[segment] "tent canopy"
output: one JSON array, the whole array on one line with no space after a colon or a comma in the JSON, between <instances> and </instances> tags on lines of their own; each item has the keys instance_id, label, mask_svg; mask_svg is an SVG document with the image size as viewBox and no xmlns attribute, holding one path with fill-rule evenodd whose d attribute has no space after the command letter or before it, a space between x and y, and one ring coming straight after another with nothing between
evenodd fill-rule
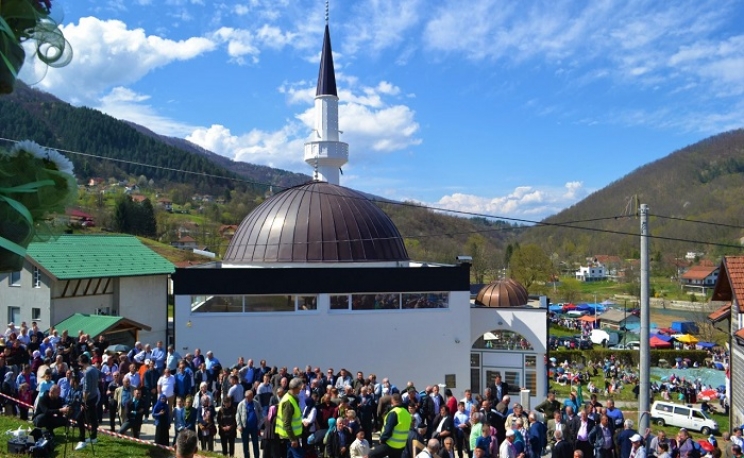
<instances>
[{"instance_id":1,"label":"tent canopy","mask_svg":"<svg viewBox=\"0 0 744 458\"><path fill-rule=\"evenodd\" d=\"M663 334L654 334L650 337L655 337L661 340L666 342L670 342L672 339L671 337Z\"/></svg>"},{"instance_id":2,"label":"tent canopy","mask_svg":"<svg viewBox=\"0 0 744 458\"><path fill-rule=\"evenodd\" d=\"M698 339L695 337L689 334L681 334L672 336L672 337L679 342L685 343L688 344L694 343L698 343Z\"/></svg>"},{"instance_id":3,"label":"tent canopy","mask_svg":"<svg viewBox=\"0 0 744 458\"><path fill-rule=\"evenodd\" d=\"M712 342L697 342L697 344L696 344L698 347L706 349L712 348L717 345L716 344Z\"/></svg>"},{"instance_id":4,"label":"tent canopy","mask_svg":"<svg viewBox=\"0 0 744 458\"><path fill-rule=\"evenodd\" d=\"M650 347L655 348L669 348L673 345L672 344L659 338L655 336L654 336L650 338L649 343Z\"/></svg>"}]
</instances>

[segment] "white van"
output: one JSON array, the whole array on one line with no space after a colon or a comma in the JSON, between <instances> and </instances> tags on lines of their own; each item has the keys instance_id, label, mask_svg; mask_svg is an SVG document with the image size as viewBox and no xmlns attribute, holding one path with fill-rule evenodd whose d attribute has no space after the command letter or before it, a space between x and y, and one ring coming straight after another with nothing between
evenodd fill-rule
<instances>
[{"instance_id":1,"label":"white van","mask_svg":"<svg viewBox=\"0 0 744 458\"><path fill-rule=\"evenodd\" d=\"M682 405L669 402L657 401L652 405L651 412L651 421L660 426L671 425L669 426L683 427L689 430L699 431L706 436L712 433L717 433L719 428L718 424L699 408L694 407L691 405Z\"/></svg>"}]
</instances>

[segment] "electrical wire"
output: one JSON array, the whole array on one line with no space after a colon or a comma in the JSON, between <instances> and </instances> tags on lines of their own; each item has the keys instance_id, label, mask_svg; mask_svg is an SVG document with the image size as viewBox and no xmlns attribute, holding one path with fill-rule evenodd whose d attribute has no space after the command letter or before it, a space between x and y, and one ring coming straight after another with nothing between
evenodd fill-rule
<instances>
[{"instance_id":1,"label":"electrical wire","mask_svg":"<svg viewBox=\"0 0 744 458\"><path fill-rule=\"evenodd\" d=\"M410 202L401 202L385 199L370 199L362 195L358 199L393 205L419 208L443 213L520 223L538 226L557 227L609 234L637 237L637 233L579 226L573 224L611 220L616 220L633 217L628 215L621 215L563 222L549 222L510 217L460 210L456 210ZM191 175L226 180L270 188L287 189L291 187L258 182L233 176L227 176L154 165L150 164L70 150L43 146L47 148L70 154L102 160L173 172L178 172ZM671 237L647 235L652 239L708 245L722 247L742 249L742 246L698 240ZM443 237L476 233L484 233L500 231L506 228L496 228L474 231L467 231L456 233L405 236L401 238L415 239L427 237ZM675 219L685 221L739 228L739 226L733 226L715 223L654 215L660 218ZM0 137L0 141L17 143L17 140ZM347 242L368 240L366 239L351 239L349 240L337 240ZM509 228L511 230L524 229L526 225ZM386 238L376 238L376 240L383 240Z\"/></svg>"},{"instance_id":2,"label":"electrical wire","mask_svg":"<svg viewBox=\"0 0 744 458\"><path fill-rule=\"evenodd\" d=\"M660 219L664 219L685 222L701 224L738 229L744 229L744 226L717 222L697 220L677 217L673 217L653 214L654 213L650 213L650 216L654 216Z\"/></svg>"}]
</instances>

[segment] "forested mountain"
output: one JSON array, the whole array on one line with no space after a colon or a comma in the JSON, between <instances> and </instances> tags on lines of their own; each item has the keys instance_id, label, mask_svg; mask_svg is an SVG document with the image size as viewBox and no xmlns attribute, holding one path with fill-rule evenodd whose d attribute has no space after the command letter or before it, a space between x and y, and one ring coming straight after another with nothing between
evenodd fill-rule
<instances>
[{"instance_id":1,"label":"forested mountain","mask_svg":"<svg viewBox=\"0 0 744 458\"><path fill-rule=\"evenodd\" d=\"M667 256L682 257L689 251L703 252L715 257L723 253L740 253L741 249L711 246L710 242L737 246L744 232L744 131L740 129L716 135L677 151L663 158L643 166L589 196L580 202L545 220L546 223L560 223L610 217L606 220L593 222L570 224L576 226L639 234L640 221L634 217L610 218L635 213L635 202L648 204L650 215L649 227L652 236L686 240L651 239L650 250L655 257ZM537 243L550 253L557 253L561 259L580 259L597 254L609 254L629 258L638 257L639 238L556 226L545 226L528 229L521 239L522 243ZM686 222L679 219L721 223L726 225Z\"/></svg>"}]
</instances>

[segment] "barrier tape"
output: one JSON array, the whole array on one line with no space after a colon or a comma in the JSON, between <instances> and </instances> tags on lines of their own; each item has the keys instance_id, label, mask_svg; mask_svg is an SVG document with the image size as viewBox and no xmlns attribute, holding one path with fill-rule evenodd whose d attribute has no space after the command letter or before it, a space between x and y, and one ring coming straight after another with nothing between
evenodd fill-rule
<instances>
[{"instance_id":1,"label":"barrier tape","mask_svg":"<svg viewBox=\"0 0 744 458\"><path fill-rule=\"evenodd\" d=\"M130 441L160 448L171 452L175 451L175 448L155 443L151 441L147 441L135 438L131 436L124 435L101 428L99 428L98 433ZM7 395L3 393L0 393L1 397L9 399L20 405L27 407L31 410L35 410L34 406ZM70 420L72 424L76 424L75 420Z\"/></svg>"}]
</instances>

